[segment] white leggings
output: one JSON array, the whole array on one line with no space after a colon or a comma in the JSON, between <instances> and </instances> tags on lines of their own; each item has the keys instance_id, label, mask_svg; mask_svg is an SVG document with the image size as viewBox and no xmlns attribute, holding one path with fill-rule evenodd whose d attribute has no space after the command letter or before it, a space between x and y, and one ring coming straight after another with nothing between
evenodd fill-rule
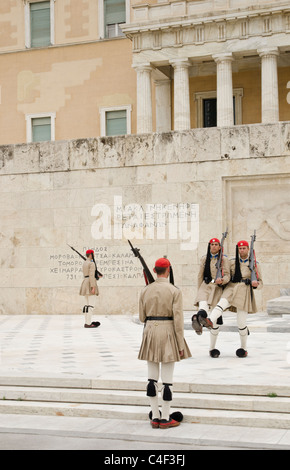
<instances>
[{"instance_id":1,"label":"white leggings","mask_svg":"<svg viewBox=\"0 0 290 470\"><path fill-rule=\"evenodd\" d=\"M150 404L152 411L152 419L160 418L158 403L158 387L157 383L161 374L162 384L172 384L175 362L163 363L156 363L147 361L148 373L148 379L155 380L156 396L154 397L149 397ZM170 401L163 400L163 394L164 386L161 391L162 403L162 414L161 418L164 419L169 420L170 412ZM172 386L169 386L170 390L172 391Z\"/></svg>"},{"instance_id":2,"label":"white leggings","mask_svg":"<svg viewBox=\"0 0 290 470\"><path fill-rule=\"evenodd\" d=\"M90 305L94 308L95 308L96 296L94 295L85 295L85 305ZM92 309L90 308L88 308L88 312L85 312L85 324L90 325L92 322Z\"/></svg>"},{"instance_id":3,"label":"white leggings","mask_svg":"<svg viewBox=\"0 0 290 470\"><path fill-rule=\"evenodd\" d=\"M214 349L216 344L218 333L219 335L219 325L217 325L217 320L223 313L223 311L230 307L231 304L225 298L221 298L216 307L212 311L209 316L209 317L213 324L213 329L210 330L210 350ZM247 322L247 317L248 313L246 311L238 310L237 313L237 326L238 326L241 343L241 348L246 350L248 333ZM209 308L207 302L203 301L199 303L199 308L205 310L208 314Z\"/></svg>"}]
</instances>

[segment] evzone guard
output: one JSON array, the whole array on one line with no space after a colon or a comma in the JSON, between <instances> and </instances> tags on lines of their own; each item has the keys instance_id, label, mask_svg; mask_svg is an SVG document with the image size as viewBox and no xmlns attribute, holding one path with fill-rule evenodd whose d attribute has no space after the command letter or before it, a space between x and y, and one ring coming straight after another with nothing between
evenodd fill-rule
<instances>
[{"instance_id":1,"label":"evzone guard","mask_svg":"<svg viewBox=\"0 0 290 470\"><path fill-rule=\"evenodd\" d=\"M227 308L237 313L237 322L240 338L240 348L236 350L236 355L241 358L247 357L248 353L247 348L247 340L250 333L247 324L247 318L248 314L253 314L257 312L254 290L262 288L263 284L261 270L260 266L256 259L254 248L255 234L252 237L251 248L246 240L240 240L236 246L236 257L230 260L230 266L231 280L225 288L219 301L207 319L208 320L207 327L212 328L211 333L215 332L215 336L211 335L211 348L210 352L212 357L219 357L220 351L215 348L217 337L219 332L219 328L217 324L218 319Z\"/></svg>"},{"instance_id":2,"label":"evzone guard","mask_svg":"<svg viewBox=\"0 0 290 470\"><path fill-rule=\"evenodd\" d=\"M223 293L223 289L230 280L230 266L228 258L223 252L223 242L228 232L224 232L222 242L217 238L211 238L208 244L207 255L203 256L201 260L198 276L198 289L195 304L199 309L197 313L192 316L192 326L198 335L201 335L203 326L210 328L210 355L215 354L216 331L219 327L216 323L214 324L208 316L210 309L213 310L218 303ZM218 323L222 324L222 319L220 313Z\"/></svg>"},{"instance_id":3,"label":"evzone guard","mask_svg":"<svg viewBox=\"0 0 290 470\"><path fill-rule=\"evenodd\" d=\"M150 415L152 428L165 428L178 426L183 417L181 413L177 412L170 414L170 406L172 398L172 390L174 367L176 362L191 357L190 351L184 337L183 297L180 290L167 280L172 270L168 258L161 258L156 261L154 271L157 275L157 279L146 286L141 293L139 303L139 317L141 322L145 324L142 341L139 353L138 359L147 361L148 375L147 395L149 398L151 409ZM160 416L158 401L158 381L161 374L162 385L161 394L162 411Z\"/></svg>"},{"instance_id":4,"label":"evzone guard","mask_svg":"<svg viewBox=\"0 0 290 470\"><path fill-rule=\"evenodd\" d=\"M83 264L83 272L84 278L80 288L79 295L85 297L85 304L83 308L83 312L85 316L85 321L84 328L95 328L100 326L100 322L92 322L92 313L91 309L95 309L96 298L99 294L99 291L97 283L97 278L100 274L97 270L93 250L86 250L86 259Z\"/></svg>"}]
</instances>

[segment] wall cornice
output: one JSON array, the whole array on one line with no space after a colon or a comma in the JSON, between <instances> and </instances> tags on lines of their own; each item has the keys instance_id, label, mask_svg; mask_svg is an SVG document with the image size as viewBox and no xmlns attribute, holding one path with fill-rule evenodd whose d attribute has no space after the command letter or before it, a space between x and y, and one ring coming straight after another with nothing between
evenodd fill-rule
<instances>
[{"instance_id":1,"label":"wall cornice","mask_svg":"<svg viewBox=\"0 0 290 470\"><path fill-rule=\"evenodd\" d=\"M242 43L249 39L258 38L264 39L275 37L276 45L284 47L289 46L290 20L290 7L273 7L269 9L248 9L236 11L222 12L216 15L186 15L186 9L183 16L165 17L165 9L162 14L162 9L172 5L172 3L164 3L155 5L140 5L133 7L134 12L143 12L137 23L134 13L134 23L124 25L122 29L125 34L133 43L133 53L149 50L154 51L170 47L181 47L189 45L194 45L198 46L229 41L236 41L240 43L240 47L235 44L236 49L241 51L244 46ZM175 5L187 5L191 2L175 2ZM282 41L276 40L279 34L283 36ZM153 15L152 11L156 11L158 6L158 15Z\"/></svg>"}]
</instances>

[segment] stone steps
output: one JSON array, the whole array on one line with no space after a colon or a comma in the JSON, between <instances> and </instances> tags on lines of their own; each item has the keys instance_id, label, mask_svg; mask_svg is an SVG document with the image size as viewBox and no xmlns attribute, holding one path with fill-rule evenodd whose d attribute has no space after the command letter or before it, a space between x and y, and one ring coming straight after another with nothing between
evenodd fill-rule
<instances>
[{"instance_id":1,"label":"stone steps","mask_svg":"<svg viewBox=\"0 0 290 470\"><path fill-rule=\"evenodd\" d=\"M61 403L55 402L18 402L6 400L0 404L0 414L16 414L27 415L56 416L98 418L130 420L148 420L148 407L140 406L92 404ZM209 424L217 425L240 426L266 428L290 429L290 417L288 413L247 412L243 411L223 410L189 409L183 407L184 423Z\"/></svg>"},{"instance_id":2,"label":"stone steps","mask_svg":"<svg viewBox=\"0 0 290 470\"><path fill-rule=\"evenodd\" d=\"M25 380L6 378L1 378L0 385L0 413L5 414L39 415L46 416L64 416L135 420L147 420L149 411L148 400L144 391L144 382L139 382L111 381L75 381L68 386L66 381L50 379L42 379L42 387L39 379L30 378L23 386ZM240 392L224 385L186 384L176 384L173 397L172 410L180 410L184 415L184 422L192 423L270 428L290 429L290 394L286 387L247 386L247 390L241 386ZM267 393L276 393L280 391L282 395L271 397ZM10 381L15 383L11 385L6 383ZM191 392L191 388L200 389ZM206 388L210 393L203 392Z\"/></svg>"},{"instance_id":3,"label":"stone steps","mask_svg":"<svg viewBox=\"0 0 290 470\"><path fill-rule=\"evenodd\" d=\"M148 406L148 400L144 391L124 390L103 390L54 388L36 387L22 387L0 386L0 403L8 401L43 402L69 403L82 404L104 404L138 406ZM197 409L226 410L286 413L290 413L290 398L282 397L261 397L236 395L216 394L174 392L172 406L176 408Z\"/></svg>"},{"instance_id":4,"label":"stone steps","mask_svg":"<svg viewBox=\"0 0 290 470\"><path fill-rule=\"evenodd\" d=\"M146 391L147 380L125 380L116 378L112 379L102 379L72 378L56 377L22 376L0 376L0 386L36 387L47 388L71 388L81 390L85 389L100 390L125 390ZM278 385L273 385L218 383L202 383L174 382L174 392L221 394L235 395L256 396L266 396L270 394L275 394L280 397L290 397L290 386Z\"/></svg>"}]
</instances>

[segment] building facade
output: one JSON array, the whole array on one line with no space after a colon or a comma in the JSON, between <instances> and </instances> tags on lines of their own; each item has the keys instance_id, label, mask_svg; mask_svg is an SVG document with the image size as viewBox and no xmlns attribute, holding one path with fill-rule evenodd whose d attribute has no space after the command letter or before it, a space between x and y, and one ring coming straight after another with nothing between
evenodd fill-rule
<instances>
[{"instance_id":1,"label":"building facade","mask_svg":"<svg viewBox=\"0 0 290 470\"><path fill-rule=\"evenodd\" d=\"M257 0L254 7L249 0L153 1L144 3L133 0L6 0L0 4L0 69L1 105L0 122L1 126L0 145L45 140L57 140L137 133L163 132L196 128L285 121L289 119L290 87L290 9L288 2L281 0Z\"/></svg>"},{"instance_id":2,"label":"building facade","mask_svg":"<svg viewBox=\"0 0 290 470\"><path fill-rule=\"evenodd\" d=\"M228 226L225 250L232 257L238 239L249 239L255 229L257 234L256 251L262 269L265 288L257 293L258 308L265 311L268 300L279 296L280 288L289 288L290 282L290 107L290 7L285 0L257 0L254 6L247 0L151 1L142 4L134 0L7 0L0 2L0 290L0 314L46 314L81 313L83 306L78 293L82 277L82 260L68 245L84 252L88 247L95 250L99 269L102 273L97 314L135 313L139 294L144 284L141 266L130 250L127 239L139 248L151 269L156 258L167 255L173 265L176 284L184 291L184 309L193 310L200 259L206 252L209 238L219 237ZM104 226L109 232L103 237Z\"/></svg>"},{"instance_id":3,"label":"building facade","mask_svg":"<svg viewBox=\"0 0 290 470\"><path fill-rule=\"evenodd\" d=\"M132 61L131 42L122 33L119 24L126 22L126 0L52 0L46 1L24 0L4 0L0 6L0 41L1 131L0 144L19 143L46 140L64 140L78 137L82 138L115 133L129 133L136 132L135 121L131 119L136 100L136 74L131 65Z\"/></svg>"},{"instance_id":4,"label":"building facade","mask_svg":"<svg viewBox=\"0 0 290 470\"><path fill-rule=\"evenodd\" d=\"M254 5L248 0L205 0L203 1L184 1L137 3L132 6L133 12L130 25L125 25L123 31L133 40L133 65L137 73L137 128L138 132L150 132L154 129L152 117L150 80L153 76L155 82L156 130L160 131L189 129L198 127L229 126L236 124L266 123L289 119L289 104L287 100L289 81L289 44L290 11L288 2L280 1L258 0ZM165 117L171 116L171 121Z\"/></svg>"}]
</instances>

